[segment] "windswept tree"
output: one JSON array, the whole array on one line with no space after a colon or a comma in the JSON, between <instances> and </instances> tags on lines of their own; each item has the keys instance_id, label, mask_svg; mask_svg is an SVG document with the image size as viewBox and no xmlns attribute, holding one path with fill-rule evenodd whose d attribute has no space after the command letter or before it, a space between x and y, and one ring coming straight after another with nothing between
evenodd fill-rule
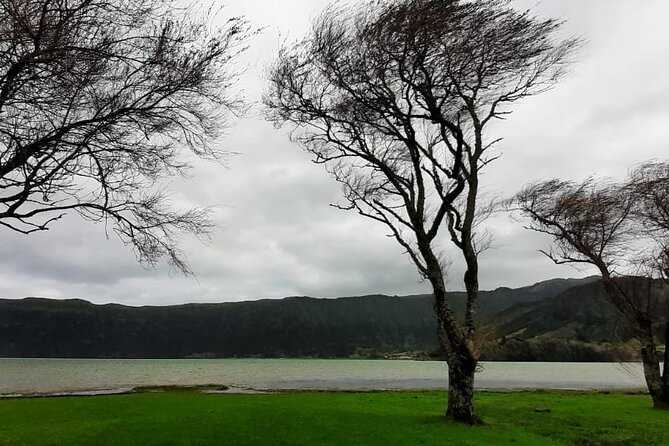
<instances>
[{"instance_id":1,"label":"windswept tree","mask_svg":"<svg viewBox=\"0 0 669 446\"><path fill-rule=\"evenodd\" d=\"M649 260L650 269L669 285L669 161L661 162L651 161L638 166L631 171L628 183L628 187L635 200L635 205L633 209L633 214L636 220L640 225L637 229L650 241L651 245ZM669 332L666 337L669 339Z\"/></svg>"},{"instance_id":2,"label":"windswept tree","mask_svg":"<svg viewBox=\"0 0 669 446\"><path fill-rule=\"evenodd\" d=\"M633 169L627 181L619 183L589 179L581 183L553 180L528 185L516 195L513 204L531 220L527 228L553 236L553 247L544 253L556 263L589 264L598 268L607 295L641 343L641 354L646 382L655 407L669 410L669 352L666 348L669 338L669 271L668 267L669 219L669 163L649 162ZM660 372L660 357L657 347L657 337L662 337L665 344L664 371Z\"/></svg>"},{"instance_id":3,"label":"windswept tree","mask_svg":"<svg viewBox=\"0 0 669 446\"><path fill-rule=\"evenodd\" d=\"M236 75L231 62L242 49L250 28L243 19L233 18L217 30L212 27L208 16L177 9L169 0L0 0L0 226L26 234L46 230L66 213L73 210L88 220L109 222L123 242L133 246L139 261L151 265L164 255L178 269L189 272L177 246L180 231L204 235L211 226L205 209L171 210L159 181L167 175L182 175L188 170L187 153L214 159L220 153L212 144L230 112L240 110L240 100L229 92Z\"/></svg>"},{"instance_id":4,"label":"windswept tree","mask_svg":"<svg viewBox=\"0 0 669 446\"><path fill-rule=\"evenodd\" d=\"M537 19L531 12L514 10L506 0L387 0L346 7L330 6L316 21L306 39L282 49L269 74L269 87L264 100L269 118L278 125L293 124L293 137L342 184L345 203L341 206L384 224L432 287L440 343L446 355L449 371L449 395L446 417L471 424L478 421L473 408L473 383L479 353L476 341L478 278L478 254L475 229L480 171L496 157L490 151L495 141L487 137L488 124L508 114L511 103L552 87L562 74L577 40L558 40L559 21ZM446 294L442 242L448 238L463 255L466 266L464 282L468 296L464 317L457 316Z\"/></svg>"}]
</instances>

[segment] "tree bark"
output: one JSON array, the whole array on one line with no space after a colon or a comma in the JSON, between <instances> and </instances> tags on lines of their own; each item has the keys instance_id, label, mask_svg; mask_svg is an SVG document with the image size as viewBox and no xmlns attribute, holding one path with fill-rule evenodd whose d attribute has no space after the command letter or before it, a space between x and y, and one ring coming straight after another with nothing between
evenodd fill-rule
<instances>
[{"instance_id":1,"label":"tree bark","mask_svg":"<svg viewBox=\"0 0 669 446\"><path fill-rule=\"evenodd\" d=\"M449 377L448 400L446 413L446 417L455 421L470 424L482 424L481 419L475 415L473 398L474 390L474 379L477 361L465 346L461 346L458 352L451 352L448 359Z\"/></svg>"},{"instance_id":2,"label":"tree bark","mask_svg":"<svg viewBox=\"0 0 669 446\"><path fill-rule=\"evenodd\" d=\"M446 355L448 367L449 382L447 407L445 415L447 419L468 424L480 424L481 420L475 415L473 398L474 388L474 376L477 364L477 358L473 353L452 309L448 305L443 277L441 268L434 257L435 262L431 264L429 278L432 285L435 299L435 309L439 326L439 342Z\"/></svg>"},{"instance_id":3,"label":"tree bark","mask_svg":"<svg viewBox=\"0 0 669 446\"><path fill-rule=\"evenodd\" d=\"M662 392L664 396L665 403L669 403L669 321L667 321L665 327L665 335L664 344L665 344L663 369L662 380Z\"/></svg>"},{"instance_id":4,"label":"tree bark","mask_svg":"<svg viewBox=\"0 0 669 446\"><path fill-rule=\"evenodd\" d=\"M466 206L461 235L460 246L467 267L463 278L467 296L463 329L458 336L448 337L449 347L447 358L449 369L449 383L448 402L446 417L456 421L471 424L482 424L481 419L474 414L473 394L475 374L479 354L476 348L474 338L476 330L476 315L478 307L478 257L473 242L472 232L474 223L476 204L478 193L478 178L477 163L476 159L470 159L471 171L468 180L468 189ZM480 132L478 128L477 133L477 150L481 147Z\"/></svg>"},{"instance_id":5,"label":"tree bark","mask_svg":"<svg viewBox=\"0 0 669 446\"><path fill-rule=\"evenodd\" d=\"M477 161L470 161L471 167L470 179L468 177L468 192L466 209L461 236L461 248L466 265L466 269L463 279L467 295L466 306L464 320L466 335L470 343L473 344L476 328L476 324L478 309L478 297L479 285L478 280L479 274L478 255L473 240L473 232L475 213L478 194L478 171L476 165ZM477 131L477 147L480 143L480 136Z\"/></svg>"},{"instance_id":6,"label":"tree bark","mask_svg":"<svg viewBox=\"0 0 669 446\"><path fill-rule=\"evenodd\" d=\"M644 375L650 395L652 399L654 408L659 409L669 410L669 386L667 382L667 378L666 363L667 359L665 351L665 370L663 374L660 373L659 359L657 352L654 338L646 336L642 341L641 353L643 365Z\"/></svg>"},{"instance_id":7,"label":"tree bark","mask_svg":"<svg viewBox=\"0 0 669 446\"><path fill-rule=\"evenodd\" d=\"M616 286L606 266L600 261L597 265L602 275L604 288L611 301L627 320L628 324L635 330L641 343L641 354L645 381L650 395L652 399L654 408L659 409L669 410L669 367L669 355L666 344L669 339L669 323L665 329L665 342L664 369L662 374L659 365L660 360L657 350L652 321L647 316L639 315L634 308L630 308L630 299L625 295L623 290Z\"/></svg>"}]
</instances>

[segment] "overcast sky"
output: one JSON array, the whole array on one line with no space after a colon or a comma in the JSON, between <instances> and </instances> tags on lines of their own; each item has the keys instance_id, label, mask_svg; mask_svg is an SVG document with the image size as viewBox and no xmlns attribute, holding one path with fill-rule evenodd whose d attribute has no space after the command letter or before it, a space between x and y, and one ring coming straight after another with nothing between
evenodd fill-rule
<instances>
[{"instance_id":1,"label":"overcast sky","mask_svg":"<svg viewBox=\"0 0 669 446\"><path fill-rule=\"evenodd\" d=\"M381 225L327 205L339 201L339 186L317 165L310 163L309 156L287 139L287 129L275 129L259 117L263 72L284 38L294 41L305 34L311 21L328 2L320 0L229 0L221 15L243 15L265 32L253 39L243 62L249 67L239 83L253 107L246 118L236 121L220 144L225 148L240 154L229 159L226 169L215 163L197 162L189 179L168 182L176 203L200 206L217 205L215 220L222 226L207 243L187 238L182 246L197 278L184 278L164 265L149 271L137 264L133 253L112 235L107 239L103 225L94 225L73 214L56 223L50 231L26 236L0 230L0 297L40 296L57 298L78 297L98 303L115 302L134 305L157 305L190 302L217 302L302 295L328 297L379 293L400 295L427 292L428 286L420 281L414 266ZM486 192L507 197L532 180L557 177L577 180L591 174L622 177L631 164L652 158L669 159L669 2L665 0L546 0L542 2L517 0L517 7L533 7L540 16L564 18L566 32L583 36L587 42L569 76L553 90L515 105L513 114L494 130L505 139L498 145L503 156L488 169L483 180ZM480 283L483 289L523 286L554 277L582 277L593 271L554 265L537 251L547 246L549 240L527 231L503 214L490 221L495 246L481 257ZM462 289L460 269L456 261L449 274L450 289Z\"/></svg>"}]
</instances>

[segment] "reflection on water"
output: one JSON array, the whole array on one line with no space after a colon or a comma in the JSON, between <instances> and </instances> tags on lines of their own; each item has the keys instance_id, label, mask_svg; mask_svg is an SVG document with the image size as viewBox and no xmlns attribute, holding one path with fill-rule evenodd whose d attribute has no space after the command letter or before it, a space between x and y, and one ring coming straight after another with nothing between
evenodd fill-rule
<instances>
[{"instance_id":1,"label":"reflection on water","mask_svg":"<svg viewBox=\"0 0 669 446\"><path fill-rule=\"evenodd\" d=\"M52 393L87 390L120 389L154 385L190 385L219 384L243 388L264 389L330 389L351 390L374 389L435 389L447 387L447 370L445 362L431 361L284 359L199 359L195 360L175 359L158 360L152 359L121 360L81 359L0 359L0 394L33 393ZM505 389L526 388L581 389L644 388L642 365L635 363L548 363L482 362L476 380L476 387Z\"/></svg>"}]
</instances>

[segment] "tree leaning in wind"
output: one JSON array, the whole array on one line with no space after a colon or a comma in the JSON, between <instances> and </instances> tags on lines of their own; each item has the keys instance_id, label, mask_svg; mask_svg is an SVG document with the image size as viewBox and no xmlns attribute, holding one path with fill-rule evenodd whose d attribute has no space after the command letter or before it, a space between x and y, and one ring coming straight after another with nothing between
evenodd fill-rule
<instances>
[{"instance_id":1,"label":"tree leaning in wind","mask_svg":"<svg viewBox=\"0 0 669 446\"><path fill-rule=\"evenodd\" d=\"M553 240L551 249L543 253L556 263L589 264L597 268L601 276L601 282L610 301L620 313L642 346L640 350L646 383L655 408L669 410L669 349L665 348L669 341L669 162L649 161L632 169L626 182L618 183L590 178L582 182L572 182L555 179L527 185L509 203L529 219L528 229L550 235ZM662 339L665 345L661 371L657 337Z\"/></svg>"},{"instance_id":2,"label":"tree leaning in wind","mask_svg":"<svg viewBox=\"0 0 669 446\"><path fill-rule=\"evenodd\" d=\"M478 422L473 406L473 382L479 353L476 341L478 278L478 253L476 227L479 173L494 157L486 131L490 123L508 113L509 104L552 87L560 77L577 40L555 38L560 22L536 19L529 11L517 12L504 0L387 0L346 7L330 6L315 22L312 30L303 41L282 49L269 74L269 87L264 100L269 118L278 125L290 123L296 126L292 136L343 185L345 207L384 224L433 288L440 344L446 355L449 371L449 393L446 417L468 423ZM444 234L461 253L466 265L464 279L467 295L466 313L458 318L446 296L445 271L441 248Z\"/></svg>"},{"instance_id":3,"label":"tree leaning in wind","mask_svg":"<svg viewBox=\"0 0 669 446\"><path fill-rule=\"evenodd\" d=\"M192 18L187 11L176 9L169 0L0 0L0 225L25 234L45 230L68 211L76 211L87 220L111 222L120 239L133 246L139 261L152 266L163 255L178 269L188 272L177 245L179 231L204 234L211 227L205 210L193 209L182 212L171 210L156 182L168 175L183 175L189 167L184 148L201 157L215 158L220 152L211 146L227 116L242 104L228 92L236 74L230 69L231 61L243 48L243 40L250 32L244 19L230 19L223 27L213 31L206 17Z\"/></svg>"}]
</instances>

